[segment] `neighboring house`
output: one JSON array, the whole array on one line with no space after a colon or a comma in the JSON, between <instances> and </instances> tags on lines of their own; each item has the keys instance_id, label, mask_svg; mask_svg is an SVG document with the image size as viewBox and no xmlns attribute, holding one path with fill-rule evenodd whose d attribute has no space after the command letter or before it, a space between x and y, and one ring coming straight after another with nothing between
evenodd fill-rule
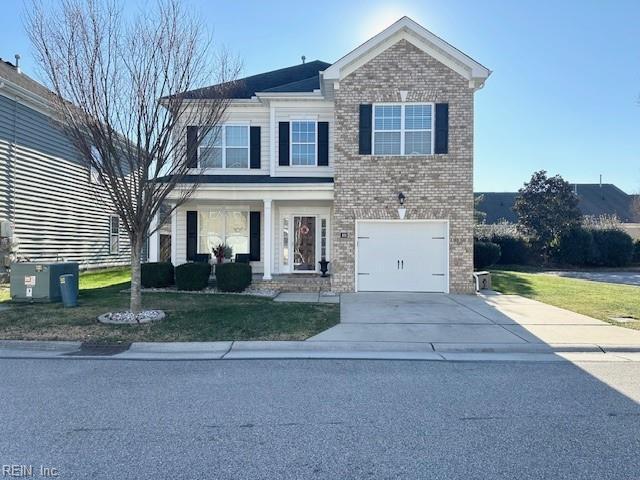
<instances>
[{"instance_id":1,"label":"neighboring house","mask_svg":"<svg viewBox=\"0 0 640 480\"><path fill-rule=\"evenodd\" d=\"M192 167L205 167L205 175L187 179L201 183L191 199L172 213L172 261L177 265L208 253L220 242L232 246L235 253L249 253L255 272L260 272L264 282L286 282L299 287L307 278L317 278L321 258L329 259L332 291L387 291L473 292L473 124L474 92L482 86L491 71L405 16L333 64L314 61L245 78L238 82L221 134L204 139L197 151L192 148ZM217 94L214 86L187 95L194 99ZM185 139L192 142L198 134L198 125L186 125ZM151 259L158 258L159 235L154 236L150 245Z\"/></svg>"},{"instance_id":2,"label":"neighboring house","mask_svg":"<svg viewBox=\"0 0 640 480\"><path fill-rule=\"evenodd\" d=\"M584 216L615 215L623 223L623 227L635 238L640 238L640 218L635 206L636 196L628 194L612 184L571 184L579 199L578 206ZM492 224L505 221L515 224L518 220L513 208L518 192L476 192L476 196L481 197L476 208L486 214L485 223Z\"/></svg>"},{"instance_id":3,"label":"neighboring house","mask_svg":"<svg viewBox=\"0 0 640 480\"><path fill-rule=\"evenodd\" d=\"M0 218L3 236L11 239L17 259L23 261L72 261L80 263L81 268L89 268L128 264L130 251L127 237L118 218L104 202L103 187L81 162L77 152L53 118L49 100L52 92L23 73L13 64L0 60ZM4 269L8 259L2 259Z\"/></svg>"}]
</instances>

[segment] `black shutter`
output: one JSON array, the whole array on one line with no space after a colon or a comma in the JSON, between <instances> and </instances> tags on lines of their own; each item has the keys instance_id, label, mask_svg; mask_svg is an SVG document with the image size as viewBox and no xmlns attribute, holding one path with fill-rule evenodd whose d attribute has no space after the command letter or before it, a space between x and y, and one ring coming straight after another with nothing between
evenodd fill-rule
<instances>
[{"instance_id":1,"label":"black shutter","mask_svg":"<svg viewBox=\"0 0 640 480\"><path fill-rule=\"evenodd\" d=\"M290 126L289 122L279 122L279 166L290 166L289 136L289 130Z\"/></svg>"},{"instance_id":2,"label":"black shutter","mask_svg":"<svg viewBox=\"0 0 640 480\"><path fill-rule=\"evenodd\" d=\"M364 155L371 155L372 131L372 104L361 104L359 107L359 154Z\"/></svg>"},{"instance_id":3,"label":"black shutter","mask_svg":"<svg viewBox=\"0 0 640 480\"><path fill-rule=\"evenodd\" d=\"M197 253L198 222L197 211L187 211L186 226L186 230L187 244L186 248L188 261L194 261Z\"/></svg>"},{"instance_id":4,"label":"black shutter","mask_svg":"<svg viewBox=\"0 0 640 480\"><path fill-rule=\"evenodd\" d=\"M318 159L317 166L328 166L329 162L329 126L328 122L318 122L317 126L318 130Z\"/></svg>"},{"instance_id":5,"label":"black shutter","mask_svg":"<svg viewBox=\"0 0 640 480\"><path fill-rule=\"evenodd\" d=\"M260 137L261 133L261 128L258 126L250 126L250 169L261 169L261 141Z\"/></svg>"},{"instance_id":6,"label":"black shutter","mask_svg":"<svg viewBox=\"0 0 640 480\"><path fill-rule=\"evenodd\" d=\"M197 168L198 164L197 137L198 127L194 126L187 126L187 162L189 168Z\"/></svg>"},{"instance_id":7,"label":"black shutter","mask_svg":"<svg viewBox=\"0 0 640 480\"><path fill-rule=\"evenodd\" d=\"M449 126L448 117L448 103L435 104L435 146L434 153L439 154L448 154L448 130Z\"/></svg>"},{"instance_id":8,"label":"black shutter","mask_svg":"<svg viewBox=\"0 0 640 480\"><path fill-rule=\"evenodd\" d=\"M251 211L250 214L250 261L260 261L260 245L261 239L260 228L261 224L260 217L260 212L255 211Z\"/></svg>"}]
</instances>

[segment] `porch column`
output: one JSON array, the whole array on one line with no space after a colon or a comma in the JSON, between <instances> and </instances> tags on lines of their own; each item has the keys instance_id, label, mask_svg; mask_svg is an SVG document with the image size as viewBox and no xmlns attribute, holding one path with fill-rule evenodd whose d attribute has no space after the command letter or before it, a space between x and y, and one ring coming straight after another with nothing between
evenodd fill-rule
<instances>
[{"instance_id":1,"label":"porch column","mask_svg":"<svg viewBox=\"0 0 640 480\"><path fill-rule=\"evenodd\" d=\"M271 280L272 264L272 199L264 199L263 202L264 206L263 213L263 242L264 248L263 261L264 267L263 280Z\"/></svg>"},{"instance_id":2,"label":"porch column","mask_svg":"<svg viewBox=\"0 0 640 480\"><path fill-rule=\"evenodd\" d=\"M178 243L177 234L177 208L175 208L171 213L171 261L173 265L177 265L177 241ZM171 206L173 209L174 205Z\"/></svg>"},{"instance_id":3,"label":"porch column","mask_svg":"<svg viewBox=\"0 0 640 480\"><path fill-rule=\"evenodd\" d=\"M148 262L159 262L160 237L159 230L157 230L158 226L158 218L159 214L157 212L151 220L149 230L153 232L149 235L148 242Z\"/></svg>"}]
</instances>

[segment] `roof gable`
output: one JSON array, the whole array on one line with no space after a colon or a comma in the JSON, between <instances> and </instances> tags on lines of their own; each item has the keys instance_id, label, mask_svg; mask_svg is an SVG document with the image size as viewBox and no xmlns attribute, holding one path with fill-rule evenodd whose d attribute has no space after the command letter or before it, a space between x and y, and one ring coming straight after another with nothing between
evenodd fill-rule
<instances>
[{"instance_id":1,"label":"roof gable","mask_svg":"<svg viewBox=\"0 0 640 480\"><path fill-rule=\"evenodd\" d=\"M404 39L469 80L470 87L475 89L481 88L491 71L442 39L426 29L411 19L405 16L346 55L333 64L322 73L324 81L339 81L399 41Z\"/></svg>"}]
</instances>

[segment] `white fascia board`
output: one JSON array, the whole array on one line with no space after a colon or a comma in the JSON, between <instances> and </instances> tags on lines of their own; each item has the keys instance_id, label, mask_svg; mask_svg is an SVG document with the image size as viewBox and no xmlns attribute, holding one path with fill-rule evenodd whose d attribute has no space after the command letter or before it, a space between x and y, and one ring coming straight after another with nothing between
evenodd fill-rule
<instances>
[{"instance_id":1,"label":"white fascia board","mask_svg":"<svg viewBox=\"0 0 640 480\"><path fill-rule=\"evenodd\" d=\"M46 99L10 81L0 77L0 94L25 105L47 116L55 119L53 109L50 102Z\"/></svg>"},{"instance_id":2,"label":"white fascia board","mask_svg":"<svg viewBox=\"0 0 640 480\"><path fill-rule=\"evenodd\" d=\"M326 81L338 81L401 39L405 39L424 51L428 54L459 73L469 80L479 84L490 75L491 71L442 39L407 17L403 17L392 25L367 41L346 55L322 72L322 78Z\"/></svg>"},{"instance_id":3,"label":"white fascia board","mask_svg":"<svg viewBox=\"0 0 640 480\"><path fill-rule=\"evenodd\" d=\"M291 100L300 99L305 100L309 99L314 100L323 100L324 98L320 90L315 90L311 92L257 92L256 95L258 99L284 99Z\"/></svg>"},{"instance_id":4,"label":"white fascia board","mask_svg":"<svg viewBox=\"0 0 640 480\"><path fill-rule=\"evenodd\" d=\"M226 185L199 185L189 198L191 200L209 200L246 201L259 200L267 198L274 200L318 200L333 201L334 197L333 184L325 184L281 185L276 186L268 185L224 184ZM182 191L178 185L167 197L168 200L182 198Z\"/></svg>"}]
</instances>

